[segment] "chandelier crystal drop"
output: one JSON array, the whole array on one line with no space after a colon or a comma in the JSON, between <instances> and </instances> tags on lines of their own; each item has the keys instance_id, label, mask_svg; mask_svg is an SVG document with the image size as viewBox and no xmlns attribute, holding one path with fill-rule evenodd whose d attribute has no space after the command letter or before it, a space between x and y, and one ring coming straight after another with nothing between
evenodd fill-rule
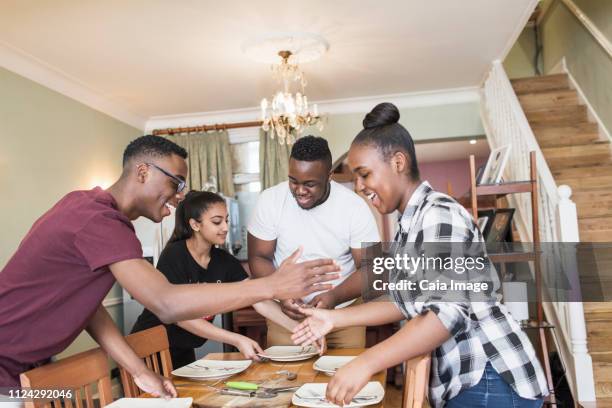
<instances>
[{"instance_id":1,"label":"chandelier crystal drop","mask_svg":"<svg viewBox=\"0 0 612 408\"><path fill-rule=\"evenodd\" d=\"M324 125L323 118L319 115L317 105L310 105L304 91L307 84L306 78L297 65L289 62L292 52L285 50L278 53L282 60L280 64L272 66L273 75L282 83L282 89L275 94L270 103L267 98L262 99L260 104L261 110L262 129L267 132L272 139L276 138L280 144L293 144L296 138L300 137L305 129L310 126L316 126L321 131ZM291 91L292 86L298 89L294 95Z\"/></svg>"}]
</instances>

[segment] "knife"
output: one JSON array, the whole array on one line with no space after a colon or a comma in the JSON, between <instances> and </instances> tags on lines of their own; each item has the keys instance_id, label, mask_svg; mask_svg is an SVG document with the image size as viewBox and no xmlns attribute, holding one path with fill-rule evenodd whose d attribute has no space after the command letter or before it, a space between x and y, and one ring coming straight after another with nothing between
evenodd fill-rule
<instances>
[{"instance_id":1,"label":"knife","mask_svg":"<svg viewBox=\"0 0 612 408\"><path fill-rule=\"evenodd\" d=\"M238 381L230 381L225 384L228 388L233 389L239 390L250 391L262 390L266 392L278 393L281 392L293 391L299 389L302 385L297 385L278 387L260 387L258 384L254 383Z\"/></svg>"}]
</instances>

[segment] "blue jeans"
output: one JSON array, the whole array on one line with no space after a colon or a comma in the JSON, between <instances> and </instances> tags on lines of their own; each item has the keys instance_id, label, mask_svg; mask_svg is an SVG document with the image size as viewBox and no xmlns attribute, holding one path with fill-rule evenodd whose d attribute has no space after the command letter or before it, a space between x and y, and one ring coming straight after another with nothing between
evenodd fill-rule
<instances>
[{"instance_id":1,"label":"blue jeans","mask_svg":"<svg viewBox=\"0 0 612 408\"><path fill-rule=\"evenodd\" d=\"M543 399L532 400L520 397L501 377L489 363L487 363L482 377L478 384L468 389L463 390L455 397L446 402L445 407L450 408L464 407L477 408L481 407L510 408L538 408L542 406Z\"/></svg>"}]
</instances>

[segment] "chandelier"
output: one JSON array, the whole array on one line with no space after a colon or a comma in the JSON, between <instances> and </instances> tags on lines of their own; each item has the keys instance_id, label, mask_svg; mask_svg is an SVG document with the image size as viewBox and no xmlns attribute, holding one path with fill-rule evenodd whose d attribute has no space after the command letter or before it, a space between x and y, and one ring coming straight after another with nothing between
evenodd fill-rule
<instances>
[{"instance_id":1,"label":"chandelier","mask_svg":"<svg viewBox=\"0 0 612 408\"><path fill-rule=\"evenodd\" d=\"M296 64L292 64L288 61L293 54L290 50L283 50L277 53L281 58L281 63L272 67L273 74L282 84L282 89L275 94L270 103L265 97L260 101L261 111L262 129L267 132L272 139L276 137L280 144L293 144L296 138L299 138L307 127L316 125L320 132L324 127L323 118L319 115L317 105L310 105L304 91L307 83L303 73ZM294 95L292 88L297 89Z\"/></svg>"}]
</instances>

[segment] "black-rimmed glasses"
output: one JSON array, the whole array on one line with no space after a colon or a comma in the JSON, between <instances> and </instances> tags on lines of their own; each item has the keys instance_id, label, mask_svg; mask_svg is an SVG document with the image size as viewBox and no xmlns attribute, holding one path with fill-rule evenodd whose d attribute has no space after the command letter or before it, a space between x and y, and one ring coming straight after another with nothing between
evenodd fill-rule
<instances>
[{"instance_id":1,"label":"black-rimmed glasses","mask_svg":"<svg viewBox=\"0 0 612 408\"><path fill-rule=\"evenodd\" d=\"M152 166L164 174L172 179L175 183L177 185L176 190L177 193L181 193L185 188L187 183L183 180L170 173L162 168L152 163L145 163L146 165L151 166Z\"/></svg>"}]
</instances>

